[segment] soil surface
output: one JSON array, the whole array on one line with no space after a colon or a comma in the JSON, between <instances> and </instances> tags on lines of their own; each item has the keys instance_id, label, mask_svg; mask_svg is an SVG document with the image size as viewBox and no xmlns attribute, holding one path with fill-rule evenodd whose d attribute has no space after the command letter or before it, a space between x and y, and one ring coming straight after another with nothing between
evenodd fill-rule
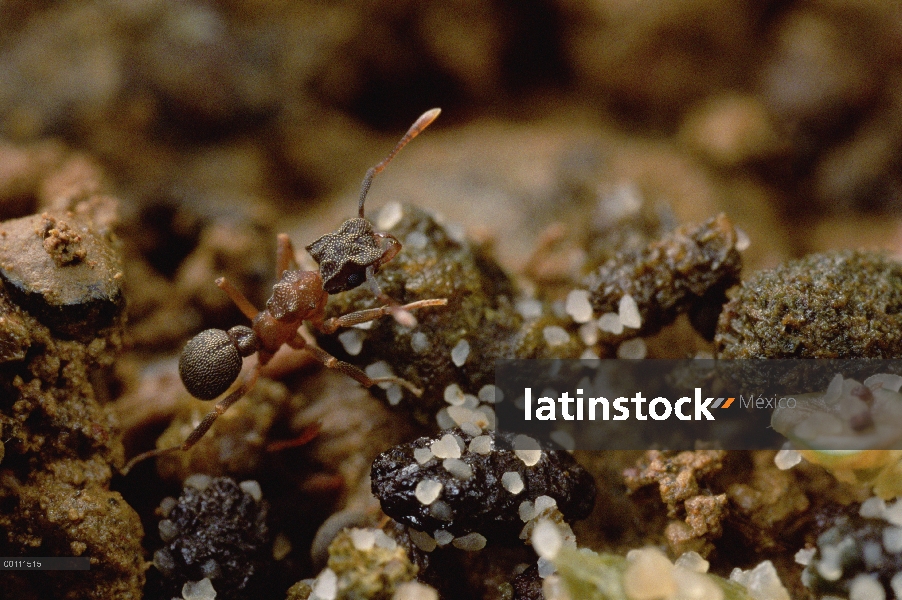
<instances>
[{"instance_id":1,"label":"soil surface","mask_svg":"<svg viewBox=\"0 0 902 600\"><path fill-rule=\"evenodd\" d=\"M91 571L9 572L0 579L0 596L24 598L205 598L206 585L246 586L265 599L323 597L338 568L337 590L366 590L366 597L428 597L427 583L445 598L539 598L544 572L531 545L515 538L480 551L477 537L443 539L441 507L430 511L431 531L412 533L410 515L388 519L371 490L370 467L383 451L410 454L414 440L437 440L454 427L469 444L492 420L494 361L501 358L899 357L899 259L902 254L902 18L897 2L668 0L632 3L613 0L289 2L246 0L163 2L13 0L0 13L0 556L90 556ZM593 477L598 495L590 515L572 525L578 547L620 555L653 544L673 559L693 550L722 577L770 559L793 600L850 593L862 561L837 580L811 582L795 555L802 548L832 552L822 532L846 532L862 546L884 530L858 511L873 490L866 477L835 479L829 461L802 462L788 471L776 468L774 451L576 452L573 471ZM300 269L315 271L318 264L302 249L357 215L360 180L391 150L417 116L436 106L443 113L373 179L364 208L376 231L393 234L403 249L374 276L383 293L400 303L447 298L447 304L384 315L367 325L324 334L309 326L293 345L317 346L373 377L401 377L411 385L362 386L343 371L323 368L313 352L283 348L266 362L253 389L224 414L190 452L168 454L120 474L127 460L147 450L181 444L212 406L189 395L178 377L178 353L200 331L252 324L215 281L223 276L259 310L274 293L279 232L289 234ZM203 515L252 514L257 523L252 570L236 574L234 554L195 565L168 569L158 550L191 546L162 522L186 496ZM383 305L366 285L330 296L323 319ZM197 474L220 478L243 510L203 508ZM469 462L447 455L441 479L466 472ZM241 380L256 371L259 358L248 340ZM634 299L641 325L626 328L625 295ZM894 456L880 463L884 479L896 476ZM507 501L504 522L524 522ZM890 595L891 572L873 574Z\"/></svg>"}]
</instances>

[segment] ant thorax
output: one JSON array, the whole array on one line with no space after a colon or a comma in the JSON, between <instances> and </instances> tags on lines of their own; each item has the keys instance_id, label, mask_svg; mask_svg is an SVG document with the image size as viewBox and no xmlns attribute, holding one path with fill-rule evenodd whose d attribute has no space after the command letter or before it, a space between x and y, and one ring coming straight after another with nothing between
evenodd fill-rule
<instances>
[{"instance_id":1,"label":"ant thorax","mask_svg":"<svg viewBox=\"0 0 902 600\"><path fill-rule=\"evenodd\" d=\"M300 321L317 312L322 310L327 300L328 295L319 281L321 275L314 271L304 271L291 270L283 272L281 279L273 286L272 295L266 304L266 310L278 321Z\"/></svg>"}]
</instances>

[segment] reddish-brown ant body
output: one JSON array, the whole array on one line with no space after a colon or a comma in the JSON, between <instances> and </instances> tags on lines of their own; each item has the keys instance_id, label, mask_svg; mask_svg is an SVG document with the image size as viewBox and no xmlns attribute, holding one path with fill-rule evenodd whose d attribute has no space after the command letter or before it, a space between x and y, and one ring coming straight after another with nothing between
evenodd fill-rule
<instances>
[{"instance_id":1,"label":"reddish-brown ant body","mask_svg":"<svg viewBox=\"0 0 902 600\"><path fill-rule=\"evenodd\" d=\"M188 450L200 440L218 417L253 388L260 371L283 345L296 349L304 349L326 367L339 370L367 387L386 382L399 384L419 396L422 392L406 380L395 377L371 378L357 367L339 360L318 347L309 345L298 330L305 321L321 332L328 334L340 328L368 322L391 313L402 325L414 326L416 321L410 311L426 307L446 305L447 299L428 299L400 305L382 292L374 278L379 268L395 257L402 247L393 235L374 231L372 223L364 217L364 202L372 181L405 145L430 124L439 114L439 109L432 109L421 116L384 160L368 171L363 181L359 202L358 217L345 221L336 232L325 235L306 248L321 267L316 271L301 271L296 261L292 244L285 233L278 236L276 263L277 282L264 310L259 312L242 293L223 277L216 280L217 286L225 292L252 323L251 327L240 325L227 330L207 329L191 339L184 348L179 361L179 374L188 392L201 400L213 400L226 391L238 379L242 366L242 359L256 353L258 360L250 374L235 390L219 401L181 445L148 451L134 457L122 470L123 475L141 460L178 450ZM357 287L367 281L384 306L326 319L325 312L328 296Z\"/></svg>"}]
</instances>

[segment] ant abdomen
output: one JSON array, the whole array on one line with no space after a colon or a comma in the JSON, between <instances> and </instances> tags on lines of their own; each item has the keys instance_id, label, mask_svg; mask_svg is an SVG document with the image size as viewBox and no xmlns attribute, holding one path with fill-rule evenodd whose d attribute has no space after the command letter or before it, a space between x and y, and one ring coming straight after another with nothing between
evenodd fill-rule
<instances>
[{"instance_id":1,"label":"ant abdomen","mask_svg":"<svg viewBox=\"0 0 902 600\"><path fill-rule=\"evenodd\" d=\"M203 331L190 340L184 347L179 360L179 373L184 386L191 395L202 400L211 400L216 398L228 389L238 377L242 367L242 357L252 355L257 349L258 345L256 335L249 327L237 326L227 331L216 329L210 329Z\"/></svg>"}]
</instances>

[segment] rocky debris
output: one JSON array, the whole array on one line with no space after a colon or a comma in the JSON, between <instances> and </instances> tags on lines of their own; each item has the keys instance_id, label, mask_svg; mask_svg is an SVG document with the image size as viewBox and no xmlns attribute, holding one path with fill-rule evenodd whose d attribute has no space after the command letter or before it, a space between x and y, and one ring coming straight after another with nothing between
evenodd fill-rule
<instances>
[{"instance_id":1,"label":"rocky debris","mask_svg":"<svg viewBox=\"0 0 902 600\"><path fill-rule=\"evenodd\" d=\"M0 223L0 276L5 281L7 291L16 303L33 314L57 334L83 340L92 338L98 330L111 326L119 316L124 304L122 289L122 264L113 238L108 235L105 239L84 220L71 213L62 215L44 213Z\"/></svg>"},{"instance_id":2,"label":"rocky debris","mask_svg":"<svg viewBox=\"0 0 902 600\"><path fill-rule=\"evenodd\" d=\"M3 596L77 598L140 598L144 580L142 542L144 532L138 515L110 485L112 470L122 464L124 451L111 412L104 402L109 399L108 378L103 375L114 361L121 344L121 272L117 246L108 233L111 200L94 196L81 200L80 186L91 187L88 180L78 178L86 172L75 168L69 173L69 184L56 177L57 202L75 211L47 213L0 222L0 419L4 433L0 482L0 530L0 554L7 556L90 556L90 572L42 572L40 579L29 573L10 572L0 583Z\"/></svg>"}]
</instances>

